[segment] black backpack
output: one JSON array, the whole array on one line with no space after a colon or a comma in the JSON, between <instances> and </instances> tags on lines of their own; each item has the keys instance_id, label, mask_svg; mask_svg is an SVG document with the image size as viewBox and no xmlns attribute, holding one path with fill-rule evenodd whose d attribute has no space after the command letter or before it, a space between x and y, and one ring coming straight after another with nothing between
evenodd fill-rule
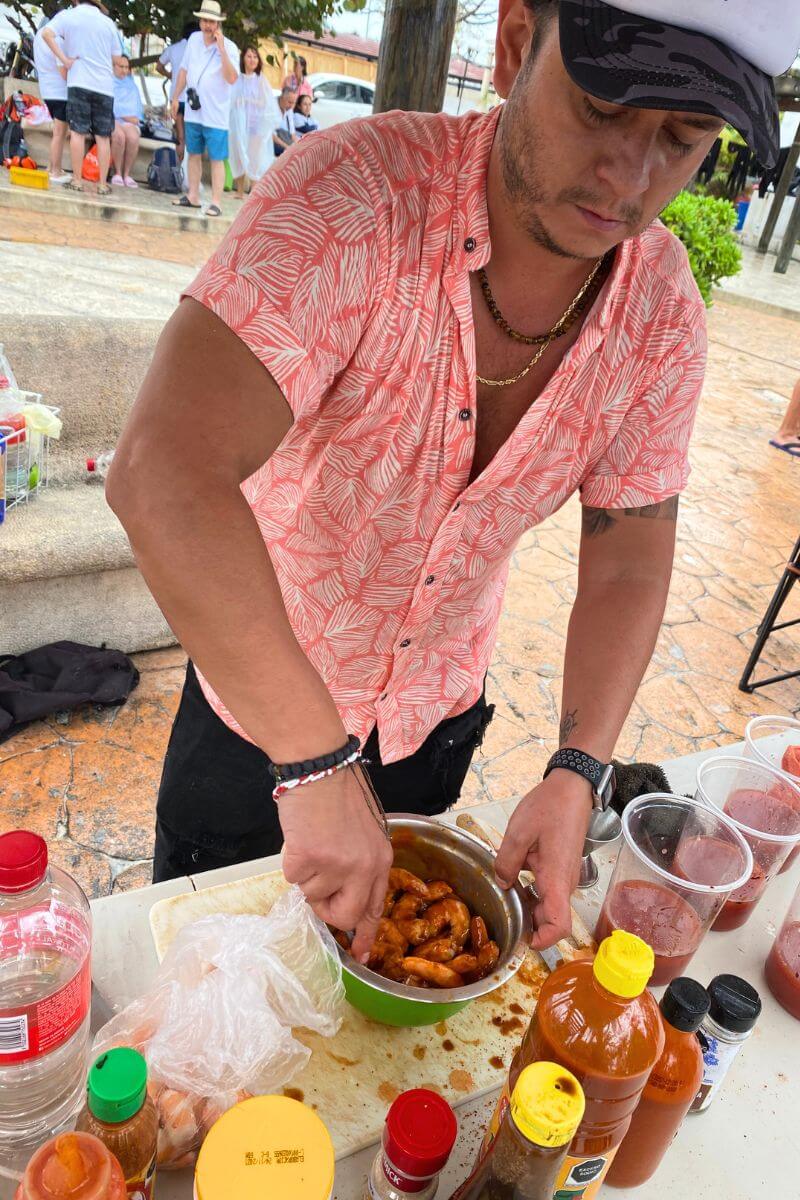
<instances>
[{"instance_id":1,"label":"black backpack","mask_svg":"<svg viewBox=\"0 0 800 1200\"><path fill-rule=\"evenodd\" d=\"M147 172L147 183L152 190L174 194L184 192L182 174L174 147L170 146L160 148L155 151Z\"/></svg>"},{"instance_id":2,"label":"black backpack","mask_svg":"<svg viewBox=\"0 0 800 1200\"><path fill-rule=\"evenodd\" d=\"M28 153L22 130L21 116L25 108L24 100L21 93L15 93L0 108L0 163L16 156L24 156Z\"/></svg>"}]
</instances>

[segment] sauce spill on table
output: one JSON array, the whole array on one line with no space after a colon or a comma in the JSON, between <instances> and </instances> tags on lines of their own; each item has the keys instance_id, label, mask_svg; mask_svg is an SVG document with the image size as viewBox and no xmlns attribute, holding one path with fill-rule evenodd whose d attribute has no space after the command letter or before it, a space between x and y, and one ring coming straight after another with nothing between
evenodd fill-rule
<instances>
[{"instance_id":1,"label":"sauce spill on table","mask_svg":"<svg viewBox=\"0 0 800 1200\"><path fill-rule=\"evenodd\" d=\"M285 1087L283 1090L283 1094L287 1097L298 1101L302 1103L304 1100L304 1093L300 1088Z\"/></svg>"},{"instance_id":2,"label":"sauce spill on table","mask_svg":"<svg viewBox=\"0 0 800 1200\"><path fill-rule=\"evenodd\" d=\"M448 1038L443 1040L442 1045L445 1050L450 1051L454 1050L455 1046L453 1042Z\"/></svg>"},{"instance_id":3,"label":"sauce spill on table","mask_svg":"<svg viewBox=\"0 0 800 1200\"><path fill-rule=\"evenodd\" d=\"M474 1089L475 1085L473 1078L469 1072L458 1069L451 1072L449 1076L449 1081L452 1088L457 1091L468 1092Z\"/></svg>"},{"instance_id":4,"label":"sauce spill on table","mask_svg":"<svg viewBox=\"0 0 800 1200\"><path fill-rule=\"evenodd\" d=\"M378 1097L387 1104L391 1104L400 1094L399 1089L391 1083L383 1081L379 1086L377 1090Z\"/></svg>"},{"instance_id":5,"label":"sauce spill on table","mask_svg":"<svg viewBox=\"0 0 800 1200\"><path fill-rule=\"evenodd\" d=\"M498 1070L504 1069L504 1062L502 1058L498 1055L490 1056L489 1062L492 1067Z\"/></svg>"}]
</instances>

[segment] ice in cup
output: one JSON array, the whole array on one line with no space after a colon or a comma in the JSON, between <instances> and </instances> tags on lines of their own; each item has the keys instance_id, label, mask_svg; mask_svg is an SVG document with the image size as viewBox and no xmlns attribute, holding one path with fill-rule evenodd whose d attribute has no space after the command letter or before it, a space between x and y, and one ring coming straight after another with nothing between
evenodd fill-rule
<instances>
[{"instance_id":1,"label":"ice in cup","mask_svg":"<svg viewBox=\"0 0 800 1200\"><path fill-rule=\"evenodd\" d=\"M750 847L730 819L697 801L664 793L656 793L640 797L626 807L622 818L623 840L595 932L598 943L615 929L624 929L639 936L653 948L656 963L650 985L662 986L683 973L728 896L751 877L753 864Z\"/></svg>"},{"instance_id":2,"label":"ice in cup","mask_svg":"<svg viewBox=\"0 0 800 1200\"><path fill-rule=\"evenodd\" d=\"M784 772L794 784L800 785L800 719L766 715L754 718L748 724L745 731L745 753L748 758L763 762ZM781 868L781 874L789 869L800 853L800 843L789 854ZM778 785L789 802L794 802L794 791Z\"/></svg>"},{"instance_id":3,"label":"ice in cup","mask_svg":"<svg viewBox=\"0 0 800 1200\"><path fill-rule=\"evenodd\" d=\"M800 787L779 770L762 762L730 755L721 755L705 760L698 769L696 798L732 820L752 850L753 866L750 878L729 897L713 926L715 931L726 931L741 927L750 917L765 891L769 880L778 873L791 852L800 842Z\"/></svg>"}]
</instances>

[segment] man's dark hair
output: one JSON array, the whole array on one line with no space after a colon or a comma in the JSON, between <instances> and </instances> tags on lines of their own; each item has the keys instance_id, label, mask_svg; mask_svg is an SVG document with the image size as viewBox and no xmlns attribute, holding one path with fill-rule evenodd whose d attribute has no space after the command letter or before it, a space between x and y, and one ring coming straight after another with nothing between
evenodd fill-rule
<instances>
[{"instance_id":1,"label":"man's dark hair","mask_svg":"<svg viewBox=\"0 0 800 1200\"><path fill-rule=\"evenodd\" d=\"M530 55L531 59L535 58L541 45L543 36L552 18L558 15L559 0L524 0L525 6L536 15L537 21L532 39Z\"/></svg>"}]
</instances>

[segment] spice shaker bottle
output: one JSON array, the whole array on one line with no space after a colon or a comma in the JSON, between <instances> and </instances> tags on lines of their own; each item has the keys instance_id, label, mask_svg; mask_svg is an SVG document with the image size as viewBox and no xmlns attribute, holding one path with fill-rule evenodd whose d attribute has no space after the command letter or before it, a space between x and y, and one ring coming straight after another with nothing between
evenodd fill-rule
<instances>
[{"instance_id":1,"label":"spice shaker bottle","mask_svg":"<svg viewBox=\"0 0 800 1200\"><path fill-rule=\"evenodd\" d=\"M436 1092L420 1088L404 1092L392 1104L387 1115L381 1150L376 1157L368 1176L364 1194L365 1200L403 1200L410 1195L419 1200L433 1200L437 1190L440 1172L446 1164L453 1147L458 1129L455 1115L449 1104Z\"/></svg>"},{"instance_id":2,"label":"spice shaker bottle","mask_svg":"<svg viewBox=\"0 0 800 1200\"><path fill-rule=\"evenodd\" d=\"M680 977L669 984L659 1006L665 1033L665 1046L660 1058L653 1069L634 1113L627 1133L614 1159L605 1181L610 1187L637 1188L651 1178L673 1141L702 1081L704 1066L701 1046L696 1033L710 1008L710 998L706 989L693 979Z\"/></svg>"},{"instance_id":3,"label":"spice shaker bottle","mask_svg":"<svg viewBox=\"0 0 800 1200\"><path fill-rule=\"evenodd\" d=\"M147 1067L144 1058L134 1049L121 1047L112 1049L98 1058L89 1072L86 1105L79 1116L76 1128L94 1135L113 1153L120 1163L129 1192L144 1200L153 1200L158 1134L158 1113L147 1093Z\"/></svg>"},{"instance_id":4,"label":"spice shaker bottle","mask_svg":"<svg viewBox=\"0 0 800 1200\"><path fill-rule=\"evenodd\" d=\"M700 1112L707 1109L716 1095L743 1043L750 1037L762 1007L758 992L743 979L734 975L724 974L715 977L708 986L711 1002L709 1014L704 1018L698 1034L703 1048L704 1070L702 1083L689 1112Z\"/></svg>"},{"instance_id":5,"label":"spice shaker bottle","mask_svg":"<svg viewBox=\"0 0 800 1200\"><path fill-rule=\"evenodd\" d=\"M520 1072L496 1134L485 1157L480 1160L472 1174L450 1199L453 1200L552 1200L558 1176L564 1164L570 1144L584 1114L585 1102L583 1091L577 1079L565 1068L554 1063L541 1061L526 1067Z\"/></svg>"}]
</instances>

